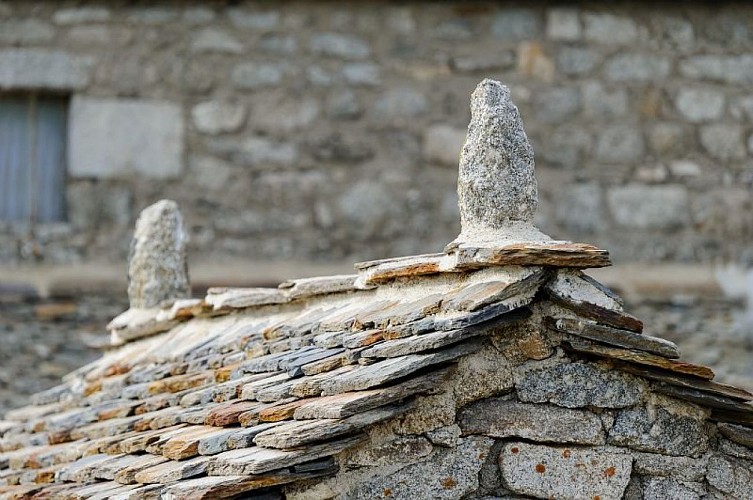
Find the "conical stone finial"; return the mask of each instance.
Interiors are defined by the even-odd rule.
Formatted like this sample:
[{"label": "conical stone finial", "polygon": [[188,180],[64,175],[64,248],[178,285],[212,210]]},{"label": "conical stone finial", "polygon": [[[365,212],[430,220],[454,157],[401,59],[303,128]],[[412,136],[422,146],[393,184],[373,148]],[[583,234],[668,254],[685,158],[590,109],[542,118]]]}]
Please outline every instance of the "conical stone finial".
[{"label": "conical stone finial", "polygon": [[128,276],[128,292],[131,309],[156,307],[165,300],[190,297],[190,290],[186,254],[186,247],[188,236],[184,226],[183,218],[176,203],[170,200],[161,200],[143,210],[138,218],[130,250]]},{"label": "conical stone finial", "polygon": [[476,88],[471,97],[471,118],[465,143],[460,156],[458,187],[458,194],[461,223],[461,233],[454,243],[491,243],[513,240],[537,241],[550,239],[533,227],[533,220],[537,205],[537,186],[534,174],[534,154],[523,127],[518,109],[512,101],[509,88],[497,81],[485,79]]}]

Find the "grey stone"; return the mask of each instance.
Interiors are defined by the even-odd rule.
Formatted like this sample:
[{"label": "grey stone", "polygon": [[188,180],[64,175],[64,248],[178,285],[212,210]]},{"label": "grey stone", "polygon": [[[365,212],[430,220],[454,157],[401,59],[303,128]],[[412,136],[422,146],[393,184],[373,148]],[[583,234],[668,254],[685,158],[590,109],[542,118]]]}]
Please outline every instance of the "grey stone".
[{"label": "grey stone", "polygon": [[381,82],[381,71],[379,66],[372,63],[350,63],[343,66],[342,70],[342,74],[345,81],[353,85],[368,86],[378,86]]},{"label": "grey stone", "polygon": [[89,181],[69,182],[66,193],[68,221],[76,228],[85,228],[93,225],[107,227],[123,227],[130,224],[133,205],[133,196],[127,187],[104,185]]},{"label": "grey stone", "polygon": [[637,40],[639,34],[637,25],[632,19],[612,14],[606,13],[587,12],[583,14],[584,30],[584,38],[589,41],[601,44],[629,44]]},{"label": "grey stone", "polygon": [[603,191],[600,184],[593,182],[571,185],[560,191],[557,206],[557,221],[569,231],[577,233],[593,233],[608,227],[604,215],[605,211]]},{"label": "grey stone", "polygon": [[435,429],[426,433],[427,437],[434,445],[446,447],[452,447],[456,446],[462,433],[461,429],[456,423],[451,425]]},{"label": "grey stone", "polygon": [[105,22],[109,20],[112,12],[107,7],[97,6],[83,6],[77,7],[63,8],[56,11],[53,16],[53,21],[57,24],[64,25],[95,22]]},{"label": "grey stone", "polygon": [[622,497],[630,479],[632,458],[626,454],[612,453],[598,449],[554,447],[518,442],[506,443],[500,454],[499,462],[503,478],[507,487],[515,493],[541,498],[584,499],[602,498],[607,499],[617,499]]},{"label": "grey stone", "polygon": [[441,22],[434,27],[432,32],[436,38],[446,40],[467,40],[473,37],[476,31],[474,23],[467,19],[452,18]]},{"label": "grey stone", "polygon": [[558,52],[556,58],[556,62],[558,71],[566,75],[582,75],[591,72],[600,62],[602,58],[601,53],[591,48],[563,46]]},{"label": "grey stone", "polygon": [[620,82],[625,81],[640,81],[644,82],[661,80],[667,77],[671,68],[671,62],[667,57],[654,54],[628,53],[618,54],[609,59],[605,65],[605,75],[611,80]]},{"label": "grey stone", "polygon": [[581,38],[582,34],[582,28],[578,9],[570,7],[553,7],[547,10],[546,25],[546,34],[549,39],[559,41],[575,41]]},{"label": "grey stone", "polygon": [[292,35],[286,35],[266,34],[260,39],[259,44],[262,49],[278,54],[284,54],[289,55],[295,53],[298,48],[298,43]]},{"label": "grey stone", "polygon": [[493,444],[493,439],[480,437],[461,439],[455,448],[446,448],[438,449],[426,460],[403,468],[389,474],[377,475],[356,485],[344,496],[355,499],[383,498],[387,490],[393,498],[414,498],[457,499],[476,490],[479,485],[478,474],[484,459]]},{"label": "grey stone", "polygon": [[746,54],[737,56],[727,55],[701,55],[690,57],[680,62],[679,70],[682,75],[689,78],[704,79],[733,84],[753,84],[753,55]]},{"label": "grey stone", "polygon": [[217,139],[208,144],[210,150],[215,153],[229,156],[235,164],[252,167],[279,166],[290,166],[295,164],[299,157],[298,148],[295,144],[279,141],[266,137],[253,135],[246,138]]},{"label": "grey stone", "polygon": [[40,19],[20,19],[0,20],[0,42],[10,45],[15,44],[25,45],[49,41],[54,37],[54,32],[51,26],[47,23],[41,20]]},{"label": "grey stone", "polygon": [[507,8],[496,14],[492,20],[491,28],[491,32],[494,37],[503,40],[514,41],[531,39],[535,39],[539,37],[541,30],[541,21],[540,17],[535,11],[521,8]]},{"label": "grey stone", "polygon": [[192,35],[191,50],[195,52],[211,52],[235,54],[241,54],[244,50],[244,45],[234,37],[228,33],[215,28],[206,28]]},{"label": "grey stone", "polygon": [[689,223],[689,203],[687,189],[681,185],[652,185],[630,184],[625,186],[612,188],[608,193],[608,203],[614,218],[618,225],[629,228],[644,229],[670,229],[684,226]]},{"label": "grey stone", "polygon": [[212,191],[217,191],[223,189],[227,189],[229,182],[238,168],[212,156],[194,155],[189,160],[189,166],[190,176],[195,186]]},{"label": "grey stone", "polygon": [[722,438],[719,442],[718,450],[726,455],[749,460],[753,460],[753,450],[745,447],[726,439]]},{"label": "grey stone", "polygon": [[716,159],[724,161],[739,160],[743,159],[746,155],[743,134],[743,128],[739,125],[724,123],[704,125],[700,130],[700,142],[709,155]]},{"label": "grey stone", "polygon": [[99,98],[76,96],[72,101],[69,113],[69,174],[75,177],[120,178],[136,174],[154,178],[170,178],[178,175],[182,171],[184,143],[182,107],[170,102],[156,100]]},{"label": "grey stone", "polygon": [[335,33],[321,33],[312,36],[309,45],[311,51],[317,54],[345,59],[364,59],[370,55],[371,51],[369,43],[359,37],[346,35]]},{"label": "grey stone", "polygon": [[479,352],[459,360],[456,373],[451,382],[451,387],[457,407],[461,407],[478,400],[510,392],[513,387],[513,377],[510,362],[493,347],[487,345]]},{"label": "grey stone", "polygon": [[404,123],[405,120],[424,114],[428,108],[428,103],[424,94],[415,89],[406,87],[399,87],[385,91],[377,100],[374,106],[374,112],[377,119],[384,121]]},{"label": "grey stone", "polygon": [[429,162],[445,165],[454,166],[458,164],[461,149],[462,149],[466,134],[465,130],[445,125],[433,125],[426,129],[424,135],[423,156]]},{"label": "grey stone", "polygon": [[237,131],[243,125],[246,115],[246,109],[244,104],[236,101],[226,101],[214,100],[200,103],[193,107],[191,113],[194,124],[198,131],[212,135],[229,132]]},{"label": "grey stone", "polygon": [[703,89],[683,88],[679,92],[675,100],[675,106],[682,116],[689,121],[695,123],[719,119],[724,111],[725,100],[724,95],[720,92],[708,89]]},{"label": "grey stone", "polygon": [[733,498],[743,499],[748,498],[753,498],[753,462],[715,455],[709,459],[709,464],[706,477],[710,485]]},{"label": "grey stone", "polygon": [[556,87],[536,93],[534,97],[534,109],[536,113],[536,117],[543,123],[560,123],[571,120],[576,116],[581,106],[581,101],[580,90],[575,87]]},{"label": "grey stone", "polygon": [[552,165],[572,168],[573,167],[579,167],[591,150],[593,141],[592,135],[581,127],[572,127],[566,124],[553,131],[555,132],[546,140],[539,150],[541,156],[548,164]]},{"label": "grey stone", "polygon": [[304,128],[312,124],[320,114],[319,102],[312,98],[305,98],[299,99],[281,96],[276,99],[269,99],[258,102],[253,108],[251,124],[259,131],[283,135],[289,134],[294,131]]},{"label": "grey stone", "polygon": [[637,404],[642,398],[646,386],[636,378],[622,372],[602,370],[591,364],[583,363],[570,363],[551,366],[537,367],[538,363],[529,363],[516,371],[516,390],[521,401],[535,403],[551,402],[557,405],[572,408],[591,406],[607,408],[623,408]]},{"label": "grey stone", "polygon": [[138,218],[130,250],[128,276],[129,280],[128,291],[131,308],[150,308],[158,306],[162,301],[190,297],[190,291],[186,255],[187,235],[182,216],[175,201],[162,200],[143,210]]},{"label": "grey stone", "polygon": [[486,79],[478,85],[471,98],[471,120],[468,130],[468,135],[461,154],[458,181],[458,194],[461,219],[461,238],[473,238],[474,233],[484,233],[489,230],[497,230],[516,222],[531,223],[537,206],[537,192],[534,168],[533,150],[525,133],[518,109],[512,101],[509,88],[496,81]]},{"label": "grey stone", "polygon": [[80,56],[57,50],[35,49],[5,49],[0,51],[0,89],[16,89],[31,90],[35,89],[58,90],[77,90],[87,86],[90,79],[93,62],[92,58]]},{"label": "grey stone", "polygon": [[495,50],[494,52],[477,54],[470,56],[458,56],[452,58],[452,65],[455,70],[459,72],[474,72],[511,69],[515,65],[516,57],[514,51]]},{"label": "grey stone", "polygon": [[695,32],[693,24],[688,20],[678,16],[666,15],[659,15],[652,18],[650,23],[654,29],[658,32],[657,37],[662,45],[668,46],[676,50],[686,50],[694,45],[695,39]]},{"label": "grey stone", "polygon": [[81,25],[69,28],[68,32],[68,36],[72,42],[82,45],[101,44],[107,43],[113,46],[123,46],[132,40],[132,33],[129,29],[122,27],[112,27],[104,25]]},{"label": "grey stone", "polygon": [[188,23],[197,25],[210,22],[215,19],[216,15],[214,11],[210,8],[202,7],[193,7],[183,10],[182,19]]},{"label": "grey stone", "polygon": [[662,500],[666,499],[681,500],[699,500],[701,497],[697,493],[678,482],[670,479],[654,478],[649,478],[644,482],[643,493],[645,500]]},{"label": "grey stone", "polygon": [[627,91],[623,88],[606,89],[601,83],[592,81],[583,84],[581,93],[583,102],[583,112],[586,117],[597,120],[605,120],[623,116],[628,113],[628,96]]},{"label": "grey stone", "polygon": [[274,86],[278,85],[288,71],[288,67],[285,63],[262,62],[245,62],[237,65],[232,71],[231,76],[231,80],[234,85],[241,89],[255,89]]},{"label": "grey stone", "polygon": [[229,8],[226,13],[232,24],[239,28],[246,28],[256,30],[271,30],[277,27],[280,22],[280,13],[272,10],[266,11],[254,11],[241,8]]},{"label": "grey stone", "polygon": [[687,457],[672,457],[653,453],[633,452],[632,455],[634,459],[634,471],[642,475],[668,477],[682,481],[703,481],[706,472],[708,460],[706,456],[700,459],[695,459]]},{"label": "grey stone", "polygon": [[652,151],[658,154],[664,154],[677,155],[685,151],[687,134],[684,128],[680,125],[673,123],[658,123],[649,128],[648,137],[649,142]]},{"label": "grey stone", "polygon": [[686,415],[674,414],[661,407],[652,407],[650,411],[646,408],[623,410],[617,414],[614,425],[608,434],[608,443],[643,451],[675,456],[701,456],[708,448],[708,436],[703,421]]},{"label": "grey stone", "polygon": [[471,404],[460,411],[458,422],[464,434],[481,434],[496,438],[516,437],[539,442],[586,444],[604,444],[605,436],[599,416],[586,411],[563,408],[557,406],[528,404],[496,398],[491,398]]},{"label": "grey stone", "polygon": [[736,425],[723,423],[718,425],[720,432],[726,437],[734,442],[747,447],[753,450],[753,429],[739,425]]},{"label": "grey stone", "polygon": [[329,86],[333,81],[333,77],[331,73],[320,66],[313,65],[306,68],[306,74],[308,82],[313,85],[320,86]]},{"label": "grey stone", "polygon": [[409,435],[407,436],[399,436],[385,443],[362,449],[353,454],[347,461],[348,466],[365,467],[379,467],[387,465],[392,465],[404,463],[412,463],[418,461],[432,453],[434,448],[427,438],[420,436]]},{"label": "grey stone", "polygon": [[155,6],[153,7],[139,7],[130,9],[130,13],[128,17],[131,20],[151,25],[158,25],[167,23],[176,19],[178,12],[175,8]]},{"label": "grey stone", "polygon": [[334,91],[330,93],[327,99],[326,106],[327,115],[335,119],[352,120],[359,118],[363,113],[363,108],[354,92],[348,89],[341,91]]},{"label": "grey stone", "polygon": [[622,164],[632,164],[642,159],[645,147],[642,134],[640,129],[636,127],[628,125],[616,125],[612,126],[604,127],[598,137],[595,154],[596,158],[604,162]]}]

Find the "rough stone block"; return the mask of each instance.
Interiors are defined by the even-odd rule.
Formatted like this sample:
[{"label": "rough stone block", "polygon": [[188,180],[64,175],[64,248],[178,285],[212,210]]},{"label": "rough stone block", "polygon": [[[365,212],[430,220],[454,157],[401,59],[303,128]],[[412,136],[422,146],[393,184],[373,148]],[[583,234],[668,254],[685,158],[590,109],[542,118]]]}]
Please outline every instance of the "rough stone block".
[{"label": "rough stone block", "polygon": [[673,413],[661,407],[652,407],[624,410],[618,413],[613,426],[608,435],[608,443],[632,448],[637,450],[676,456],[699,456],[708,449],[708,435],[702,420],[685,415]]},{"label": "rough stone block", "polygon": [[54,37],[54,31],[48,23],[38,19],[11,19],[9,20],[0,20],[0,43],[11,45],[16,44],[21,45],[48,42]]},{"label": "rough stone block", "polygon": [[600,63],[602,56],[599,52],[591,48],[562,46],[558,52],[556,58],[557,70],[567,75],[583,75],[591,71]]},{"label": "rough stone block", "polygon": [[227,10],[227,15],[233,25],[239,28],[246,28],[256,30],[271,30],[277,27],[280,21],[280,14],[278,11],[270,10],[263,11],[259,10],[248,10],[241,8],[232,8]]},{"label": "rough stone block", "polygon": [[111,10],[105,7],[95,6],[89,7],[77,7],[63,8],[56,11],[53,16],[53,21],[57,24],[63,25],[83,23],[104,22],[110,20]]},{"label": "rough stone block", "polygon": [[523,402],[539,403],[550,402],[560,406],[575,408],[590,406],[609,408],[623,408],[637,404],[641,400],[646,386],[636,378],[622,372],[602,370],[591,364],[581,363],[561,364],[539,368],[533,362],[517,370],[515,386],[519,397]]},{"label": "rough stone block", "polygon": [[424,134],[424,147],[423,156],[428,162],[437,163],[450,166],[457,166],[459,161],[460,152],[464,143],[466,134],[466,130],[444,125],[435,125],[427,128]]},{"label": "rough stone block", "polygon": [[708,460],[706,456],[699,459],[695,459],[687,457],[674,457],[651,453],[635,452],[631,454],[634,458],[634,471],[641,475],[669,477],[683,481],[703,481],[706,472]]},{"label": "rough stone block", "polygon": [[612,453],[600,449],[553,447],[522,442],[512,442],[505,445],[500,454],[499,462],[503,478],[508,488],[516,493],[541,498],[576,499],[621,499],[630,480],[632,459],[629,455]]},{"label": "rough stone block", "polygon": [[508,41],[515,41],[533,39],[538,38],[541,32],[541,20],[539,14],[532,10],[520,8],[506,8],[493,17],[491,27],[491,34],[496,38]]},{"label": "rough stone block", "polygon": [[743,130],[741,126],[733,124],[721,123],[703,126],[700,131],[700,140],[703,147],[713,158],[724,161],[739,160],[743,159],[746,155],[746,151],[744,143]]},{"label": "rough stone block", "polygon": [[546,23],[546,34],[549,39],[560,41],[574,41],[580,39],[582,32],[582,28],[578,9],[569,7],[553,7],[547,12]]},{"label": "rough stone block", "polygon": [[280,83],[288,70],[287,65],[283,63],[261,62],[248,62],[237,65],[231,72],[231,81],[233,85],[240,89],[247,89],[251,90],[266,87],[274,86]]},{"label": "rough stone block", "polygon": [[607,224],[605,218],[604,198],[601,186],[594,182],[574,184],[561,191],[557,206],[557,221],[569,231],[577,233],[594,233],[605,228]]},{"label": "rough stone block", "polygon": [[703,89],[683,88],[679,92],[675,100],[675,105],[677,109],[684,118],[691,122],[701,122],[719,119],[724,111],[725,99],[724,94],[720,92],[708,89]]},{"label": "rough stone block", "polygon": [[601,44],[628,44],[636,41],[639,35],[638,27],[633,19],[608,13],[589,12],[583,14],[584,28],[584,38],[589,41]]},{"label": "rough stone block", "polygon": [[374,106],[374,111],[377,118],[383,121],[401,121],[415,117],[424,114],[428,108],[428,103],[424,94],[416,89],[403,87],[388,90],[378,98]]},{"label": "rough stone block", "polygon": [[475,491],[479,485],[479,470],[493,443],[492,439],[484,437],[471,437],[461,440],[455,448],[438,449],[426,460],[403,468],[390,474],[378,475],[355,486],[345,497],[355,499],[366,499],[383,498],[387,496],[397,498],[415,498],[456,499]]},{"label": "rough stone block", "polygon": [[465,434],[481,434],[497,438],[516,437],[540,442],[590,444],[604,444],[605,438],[600,417],[587,411],[568,409],[550,405],[527,404],[498,398],[491,398],[471,404],[461,410],[459,420],[460,427]]},{"label": "rough stone block", "polygon": [[342,70],[342,74],[345,81],[353,85],[360,86],[378,86],[381,82],[381,70],[378,65],[370,63],[351,63],[343,66]]},{"label": "rough stone block", "polygon": [[206,28],[193,35],[190,49],[195,52],[213,52],[218,53],[241,54],[244,49],[243,44],[234,37],[228,33],[214,28]]},{"label": "rough stone block", "polygon": [[737,56],[729,55],[700,55],[687,58],[680,63],[679,69],[681,74],[685,77],[715,81],[733,84],[753,84],[753,55],[747,54]]},{"label": "rough stone block", "polygon": [[312,36],[309,46],[311,51],[317,54],[345,59],[364,59],[370,55],[371,49],[368,42],[359,37],[346,35],[335,33],[322,33]]},{"label": "rough stone block", "polygon": [[702,497],[691,489],[679,482],[673,480],[660,478],[648,478],[645,482],[643,488],[643,496],[645,500],[663,500],[667,499],[678,500],[698,500]]},{"label": "rough stone block", "polygon": [[203,102],[195,106],[191,112],[193,121],[197,129],[201,132],[213,135],[228,132],[232,132],[236,131],[243,125],[246,114],[245,106],[241,102],[215,100]]},{"label": "rough stone block", "polygon": [[595,154],[597,159],[607,163],[622,164],[633,164],[643,159],[643,156],[645,148],[642,134],[640,128],[629,125],[615,125],[603,128],[598,138]]},{"label": "rough stone block", "polygon": [[184,148],[183,115],[180,106],[167,101],[107,98],[94,98],[78,96],[72,100],[69,118],[70,129],[69,138],[69,174],[75,177],[118,178],[134,175],[156,178],[170,178],[179,175],[182,169]]},{"label": "rough stone block", "polygon": [[34,89],[55,90],[76,90],[87,86],[90,80],[93,61],[90,57],[80,56],[57,50],[35,49],[6,49],[0,51],[0,89],[15,89],[30,90]]},{"label": "rough stone block", "polygon": [[581,101],[580,90],[575,87],[557,87],[539,92],[534,96],[534,108],[537,119],[544,123],[559,123],[572,120],[581,108]]},{"label": "rough stone block", "polygon": [[657,81],[667,77],[671,68],[671,62],[668,57],[652,54],[623,53],[614,56],[608,60],[605,66],[605,74],[610,80],[617,81]]},{"label": "rough stone block", "polygon": [[613,188],[608,193],[608,202],[616,223],[623,227],[641,229],[671,229],[687,225],[689,221],[688,212],[688,194],[686,188],[680,185],[665,185],[659,186],[635,184],[631,184],[626,186]]},{"label": "rough stone block", "polygon": [[707,474],[707,479],[710,485],[733,498],[744,499],[753,498],[753,462],[716,455],[709,458],[709,464]]}]

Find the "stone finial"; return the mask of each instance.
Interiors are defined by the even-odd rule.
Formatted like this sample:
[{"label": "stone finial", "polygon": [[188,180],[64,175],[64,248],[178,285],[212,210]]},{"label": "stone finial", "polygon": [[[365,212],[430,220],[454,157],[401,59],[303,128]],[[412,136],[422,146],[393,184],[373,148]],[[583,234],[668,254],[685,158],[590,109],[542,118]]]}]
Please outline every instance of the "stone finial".
[{"label": "stone finial", "polygon": [[188,239],[182,216],[176,203],[170,200],[161,200],[143,210],[139,216],[130,248],[128,278],[128,292],[131,309],[156,307],[165,300],[189,297],[190,291],[186,255],[186,246]]},{"label": "stone finial", "polygon": [[512,101],[509,88],[497,81],[485,79],[476,88],[471,97],[471,118],[465,143],[460,156],[458,187],[459,206],[461,219],[461,233],[455,243],[490,243],[505,240],[540,240],[548,238],[533,227],[532,223],[537,206],[537,186],[534,174],[534,154],[524,130],[518,109]]}]

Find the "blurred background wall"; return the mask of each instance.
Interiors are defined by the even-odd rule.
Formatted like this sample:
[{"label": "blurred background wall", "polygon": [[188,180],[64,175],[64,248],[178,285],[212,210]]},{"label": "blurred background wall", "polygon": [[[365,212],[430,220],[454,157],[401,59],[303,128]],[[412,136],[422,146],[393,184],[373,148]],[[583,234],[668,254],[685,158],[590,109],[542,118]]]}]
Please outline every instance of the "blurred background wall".
[{"label": "blurred background wall", "polygon": [[540,199],[538,226],[553,237],[591,242],[610,250],[618,269],[603,278],[634,296],[637,304],[656,303],[656,333],[683,338],[696,331],[735,332],[732,347],[713,350],[713,334],[702,337],[691,350],[713,364],[752,347],[744,306],[753,283],[753,159],[753,5],[746,3],[692,2],[239,2],[8,1],[0,1],[0,287],[22,296],[67,297],[63,303],[15,305],[0,309],[8,330],[22,336],[18,318],[53,320],[96,316],[109,308],[79,306],[89,295],[77,291],[83,282],[114,294],[109,307],[123,300],[126,255],[134,221],[140,209],[162,197],[178,201],[189,225],[193,274],[210,283],[232,281],[255,284],[301,275],[348,270],[352,261],[441,250],[459,231],[455,189],[458,156],[469,118],[469,94],[481,78],[492,77],[510,85],[535,149]]}]

